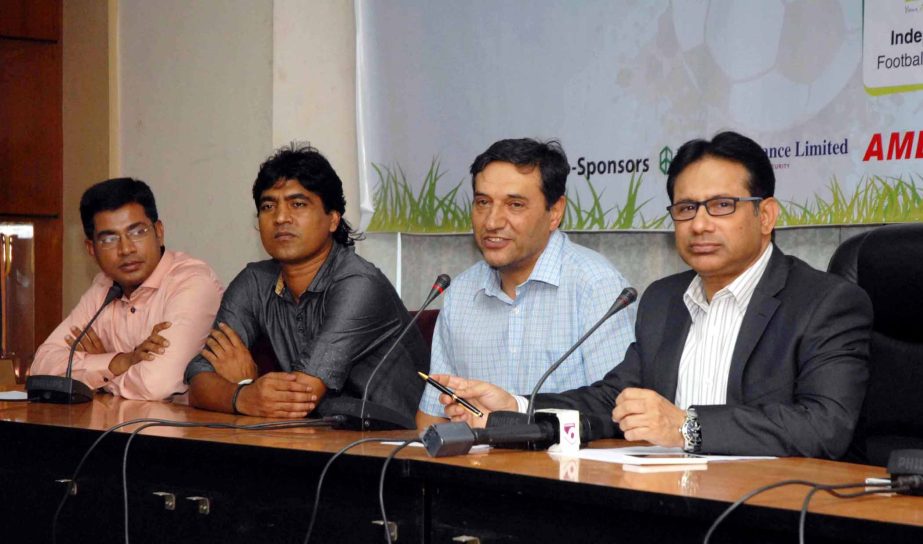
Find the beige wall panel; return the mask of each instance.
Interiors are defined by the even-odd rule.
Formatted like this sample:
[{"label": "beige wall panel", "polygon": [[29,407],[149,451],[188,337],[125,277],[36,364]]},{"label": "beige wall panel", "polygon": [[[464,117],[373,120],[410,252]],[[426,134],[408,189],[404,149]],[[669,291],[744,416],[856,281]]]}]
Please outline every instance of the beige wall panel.
[{"label": "beige wall panel", "polygon": [[254,227],[256,214],[249,191],[259,163],[272,149],[272,0],[157,0],[122,0],[118,5],[119,141],[120,174],[142,178],[152,186],[165,227],[167,248],[185,251],[210,263],[227,284],[247,262],[265,258]]},{"label": "beige wall panel", "polygon": [[109,17],[107,3],[96,0],[64,0],[63,5],[63,274],[63,313],[70,313],[98,270],[94,262],[84,251],[84,236],[79,215],[79,200],[84,190],[92,184],[109,177],[109,60],[108,33]]}]

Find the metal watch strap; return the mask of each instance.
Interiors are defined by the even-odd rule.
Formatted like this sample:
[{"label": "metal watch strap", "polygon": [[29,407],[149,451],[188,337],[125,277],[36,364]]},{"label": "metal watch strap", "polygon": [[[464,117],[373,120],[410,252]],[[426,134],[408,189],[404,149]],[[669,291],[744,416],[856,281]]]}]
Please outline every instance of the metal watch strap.
[{"label": "metal watch strap", "polygon": [[690,407],[686,411],[686,418],[680,430],[683,437],[684,443],[683,450],[690,453],[696,453],[701,450],[702,442],[701,429],[695,409]]}]

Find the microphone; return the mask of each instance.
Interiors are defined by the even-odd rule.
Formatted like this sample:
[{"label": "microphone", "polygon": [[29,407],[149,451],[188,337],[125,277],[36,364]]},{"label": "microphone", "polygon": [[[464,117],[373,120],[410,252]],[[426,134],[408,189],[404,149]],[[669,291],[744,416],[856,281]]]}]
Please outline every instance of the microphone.
[{"label": "microphone", "polygon": [[901,449],[891,451],[887,467],[891,480],[892,487],[898,487],[897,493],[912,495],[923,495],[923,449]]},{"label": "microphone", "polygon": [[361,401],[348,397],[339,397],[326,400],[319,406],[319,416],[341,416],[337,423],[332,426],[336,429],[363,430],[416,429],[416,421],[382,404],[367,402],[370,384],[377,373],[406,334],[415,324],[424,310],[450,286],[451,278],[446,274],[440,274],[436,279],[427,297],[419,309],[372,371],[366,383]]},{"label": "microphone", "polygon": [[431,457],[441,457],[467,454],[473,445],[488,444],[492,446],[526,442],[540,444],[545,448],[557,442],[558,437],[557,426],[549,421],[542,420],[535,423],[527,424],[519,424],[501,427],[479,429],[473,428],[462,422],[442,423],[431,425],[421,437],[424,446]]},{"label": "microphone", "polygon": [[[439,457],[467,454],[473,445],[485,444],[512,449],[521,449],[544,450],[562,441],[562,430],[558,415],[551,412],[537,412],[535,423],[512,423],[507,425],[488,427],[483,429],[472,428],[465,423],[454,422],[431,425],[423,434],[421,439],[430,456]],[[579,434],[580,443],[613,436],[614,422],[605,418],[579,415]]]},{"label": "microphone", "polygon": [[118,283],[113,283],[100,307],[72,344],[69,353],[65,377],[46,375],[29,376],[26,381],[26,390],[29,401],[65,404],[75,404],[89,402],[93,397],[94,392],[84,383],[71,377],[72,373],[73,361],[78,344],[103,310],[114,300],[121,297],[123,293],[122,287]]},{"label": "microphone", "polygon": [[606,321],[614,315],[633,303],[637,297],[637,290],[632,287],[626,287],[618,296],[608,311],[598,320],[596,324],[585,333],[572,347],[550,366],[540,378],[534,387],[530,395],[526,421],[527,423],[531,423],[534,415],[534,405],[535,397],[541,387],[552,373],[565,361],[570,354],[574,351]]},{"label": "microphone", "polygon": [[[488,417],[487,428],[498,428],[512,425],[531,424],[535,416],[535,396],[547,379],[567,358],[574,351],[607,320],[634,302],[637,298],[637,290],[632,287],[626,287],[618,296],[608,311],[566,352],[548,368],[535,385],[530,395],[529,404],[526,415],[517,412],[501,411],[492,412]],[[586,434],[580,434],[586,441],[615,436],[614,427],[611,421],[605,421],[597,416],[580,414],[581,427],[588,425]],[[513,449],[543,449],[540,444],[526,442],[504,446]]]}]

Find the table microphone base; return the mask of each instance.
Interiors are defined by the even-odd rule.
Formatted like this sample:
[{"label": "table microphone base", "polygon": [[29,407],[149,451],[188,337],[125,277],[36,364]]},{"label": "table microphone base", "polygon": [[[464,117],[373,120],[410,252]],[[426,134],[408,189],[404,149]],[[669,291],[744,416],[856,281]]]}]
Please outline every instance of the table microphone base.
[{"label": "table microphone base", "polygon": [[89,402],[93,399],[94,393],[89,386],[78,380],[59,376],[39,375],[28,377],[26,381],[26,390],[29,401],[63,404],[76,404]]},{"label": "table microphone base", "polygon": [[317,415],[324,417],[329,416],[342,416],[340,423],[334,423],[333,428],[337,429],[371,431],[413,429],[417,427],[414,419],[400,413],[393,409],[378,403],[367,401],[364,408],[364,417],[360,417],[362,400],[349,397],[326,398],[318,407]]}]

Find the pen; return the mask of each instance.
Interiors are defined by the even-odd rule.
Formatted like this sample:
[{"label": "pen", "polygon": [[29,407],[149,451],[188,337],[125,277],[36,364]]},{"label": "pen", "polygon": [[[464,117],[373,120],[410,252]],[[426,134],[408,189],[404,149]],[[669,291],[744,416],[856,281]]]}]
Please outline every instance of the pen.
[{"label": "pen", "polygon": [[426,374],[418,371],[418,375],[428,383],[436,388],[443,393],[449,396],[470,412],[480,418],[483,417],[483,413],[477,408],[469,402],[462,398],[457,396],[451,389],[443,385]]}]

